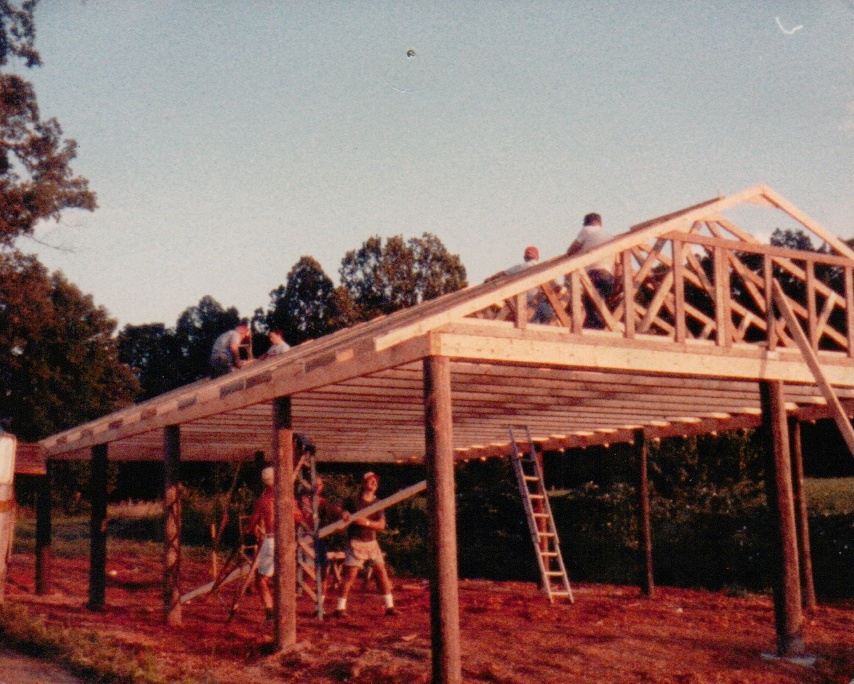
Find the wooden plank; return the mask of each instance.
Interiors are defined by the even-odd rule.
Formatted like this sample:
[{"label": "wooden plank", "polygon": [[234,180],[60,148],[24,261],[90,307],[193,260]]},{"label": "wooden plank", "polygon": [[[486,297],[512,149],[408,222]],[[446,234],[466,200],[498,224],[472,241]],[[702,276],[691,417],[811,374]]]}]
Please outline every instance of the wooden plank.
[{"label": "wooden plank", "polygon": [[777,655],[781,657],[795,657],[803,654],[803,618],[801,604],[797,543],[787,422],[783,399],[783,383],[777,381],[761,382],[761,391],[763,411],[763,423],[766,435],[766,482],[769,504],[777,523],[774,583],[774,602],[777,639]]},{"label": "wooden plank", "polygon": [[45,471],[37,485],[36,509],[35,558],[36,567],[35,576],[36,594],[42,596],[49,594],[52,588],[52,564],[51,553],[52,531],[51,463],[45,463]]},{"label": "wooden plank", "polygon": [[678,344],[682,344],[686,338],[685,297],[684,264],[684,243],[680,240],[673,240],[673,286],[675,329],[675,340]]},{"label": "wooden plank", "polygon": [[450,360],[446,357],[430,357],[424,360],[424,390],[426,463],[428,490],[428,562],[430,577],[431,634],[433,682],[437,684],[462,684],[462,675],[459,609],[453,439]]},{"label": "wooden plank", "polygon": [[844,268],[844,292],[846,320],[846,333],[847,349],[849,357],[854,358],[854,276],[851,265]]},{"label": "wooden plank", "polygon": [[641,589],[648,598],[655,598],[655,587],[653,569],[652,539],[648,475],[648,443],[643,429],[637,429],[634,436],[634,445],[638,475],[637,486],[638,490],[639,516],[639,556],[641,572]]},{"label": "wooden plank", "polygon": [[102,611],[105,604],[107,543],[107,445],[95,445],[91,451],[90,498],[91,505],[90,522],[89,594],[87,608],[93,611]]},{"label": "wooden plank", "polygon": [[246,563],[233,570],[220,580],[211,581],[184,594],[180,598],[180,603],[184,604],[200,596],[205,595],[231,582],[236,579],[244,578],[250,571],[251,567],[251,563]]},{"label": "wooden plank", "polygon": [[[269,401],[281,391],[296,393],[338,382],[421,359],[430,351],[428,339],[419,339],[386,351],[355,357],[306,373],[300,364],[281,365],[273,369],[274,381],[220,398],[217,384],[221,380],[205,381],[212,386],[202,391],[190,385],[199,397],[192,407],[180,412],[182,423],[196,420],[247,407],[257,403]],[[39,442],[47,458],[53,458],[65,452],[74,451],[100,443],[115,441],[164,427],[176,418],[177,398],[170,392],[167,405],[160,404],[165,399],[157,398],[149,401],[162,405],[156,416],[143,420],[141,414],[149,415],[145,403],[113,414],[123,416],[123,425],[112,429],[107,416]],[[244,373],[246,378],[252,378],[252,367],[232,374]],[[84,428],[93,431],[90,436],[81,435]]]},{"label": "wooden plank", "polygon": [[812,347],[817,348],[818,343],[817,332],[816,288],[815,275],[815,264],[807,261],[805,271],[806,293],[807,325],[806,333]]},{"label": "wooden plank", "polygon": [[854,429],[843,409],[835,392],[827,379],[816,354],[794,313],[779,283],[775,280],[773,284],[774,301],[786,320],[787,325],[803,355],[804,360],[809,368],[828,405],[833,411],[835,421],[848,447],[850,453],[854,456]]},{"label": "wooden plank", "polygon": [[295,504],[293,488],[294,476],[294,459],[291,402],[290,397],[278,397],[273,402],[271,419],[275,501],[276,510],[274,560],[276,571],[273,577],[274,611],[274,645],[278,651],[296,644],[296,563]]},{"label": "wooden plank", "polygon": [[180,426],[172,425],[164,429],[163,440],[164,490],[164,623],[171,627],[180,626],[182,621],[180,587],[181,528],[180,463],[181,442],[180,437]]},{"label": "wooden plank", "polygon": [[809,529],[808,503],[804,483],[804,476],[801,423],[796,419],[791,419],[789,424],[790,430],[793,493],[794,497],[798,547],[798,556],[801,578],[804,609],[814,610],[817,605],[813,574]]},{"label": "wooden plank", "polygon": [[[679,354],[673,354],[672,348],[664,345],[656,349],[636,343],[629,345],[619,339],[611,339],[608,346],[601,343],[597,337],[594,343],[569,345],[541,340],[525,340],[471,337],[464,335],[445,333],[440,338],[439,350],[449,357],[472,360],[601,369],[608,368],[624,371],[634,370],[640,372],[676,373],[695,376],[711,376],[737,378],[774,378],[792,382],[813,382],[813,376],[799,358],[795,359],[777,352],[777,357],[755,350],[751,353],[717,354],[705,348],[699,349],[689,347]],[[832,369],[839,385],[854,385],[854,368],[837,366]]]},{"label": "wooden plank", "polygon": [[38,443],[29,443],[18,441],[16,443],[14,470],[16,475],[34,475],[36,476],[45,475],[46,471],[45,458]]},{"label": "wooden plank", "polygon": [[715,247],[713,254],[715,297],[715,317],[717,329],[716,341],[719,346],[728,347],[732,345],[730,302],[731,288],[728,269],[726,263],[726,254],[722,248]]},{"label": "wooden plank", "polygon": [[339,520],[324,526],[318,532],[319,538],[324,538],[345,528],[355,521],[369,516],[377,512],[397,504],[422,492],[427,488],[427,481],[425,480],[400,490],[396,493],[375,502],[355,513],[351,514],[347,520]]},{"label": "wooden plank", "polygon": [[636,290],[632,266],[633,250],[625,250],[622,254],[623,303],[624,309],[624,332],[627,339],[634,339],[636,328],[636,321],[635,306]]}]

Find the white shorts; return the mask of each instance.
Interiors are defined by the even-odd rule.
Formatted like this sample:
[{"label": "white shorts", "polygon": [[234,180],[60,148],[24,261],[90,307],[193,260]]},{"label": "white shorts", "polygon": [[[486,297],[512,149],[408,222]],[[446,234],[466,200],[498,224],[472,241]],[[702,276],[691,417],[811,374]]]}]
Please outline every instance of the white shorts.
[{"label": "white shorts", "polygon": [[256,568],[257,573],[266,577],[271,577],[274,573],[274,538],[270,536],[264,539],[258,552],[258,562]]},{"label": "white shorts", "polygon": [[351,539],[346,550],[344,566],[352,566],[360,568],[364,567],[365,562],[369,561],[376,565],[382,565],[384,562],[384,557],[377,541],[364,541],[355,539]]}]

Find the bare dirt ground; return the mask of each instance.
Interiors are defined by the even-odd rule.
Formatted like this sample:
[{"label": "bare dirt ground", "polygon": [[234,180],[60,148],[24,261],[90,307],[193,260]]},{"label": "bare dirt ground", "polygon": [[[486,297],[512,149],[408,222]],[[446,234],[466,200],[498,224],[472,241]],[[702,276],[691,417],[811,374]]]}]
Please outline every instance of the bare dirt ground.
[{"label": "bare dirt ground", "polygon": [[[747,682],[786,684],[794,682],[848,684],[854,677],[854,604],[822,605],[806,619],[807,650],[818,658],[812,667],[762,658],[775,643],[771,598],[760,594],[734,597],[712,592],[659,588],[655,600],[644,599],[636,588],[604,585],[575,585],[575,604],[550,605],[534,584],[461,581],[460,589],[463,677],[466,683],[527,684],[531,682],[570,683],[733,684]],[[428,682],[430,678],[429,592],[426,582],[401,578],[394,580],[399,616],[384,617],[379,597],[359,584],[350,599],[350,617],[317,621],[308,599],[300,599],[297,647],[285,654],[271,654],[272,637],[256,596],[245,596],[232,623],[226,624],[237,583],[228,585],[218,594],[185,604],[181,628],[166,628],[162,623],[161,555],[155,546],[142,553],[109,551],[106,609],[98,614],[85,610],[89,562],[78,559],[54,559],[54,592],[46,597],[34,595],[33,557],[15,554],[10,565],[6,597],[51,623],[102,632],[134,649],[153,653],[169,680],[186,678],[206,684],[234,684],[296,682],[304,684]],[[210,567],[184,559],[182,569],[186,591],[207,581]]]}]

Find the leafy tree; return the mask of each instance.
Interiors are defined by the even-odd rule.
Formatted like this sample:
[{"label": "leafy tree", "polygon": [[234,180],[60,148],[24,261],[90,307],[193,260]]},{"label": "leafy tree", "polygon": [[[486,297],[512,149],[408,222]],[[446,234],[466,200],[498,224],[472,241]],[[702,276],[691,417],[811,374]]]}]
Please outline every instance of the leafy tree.
[{"label": "leafy tree", "polygon": [[188,384],[207,376],[209,371],[208,363],[212,346],[219,335],[237,326],[241,320],[236,308],[232,307],[225,309],[212,297],[204,295],[197,305],[189,307],[181,314],[177,322],[175,334],[181,358],[176,379],[178,386]]},{"label": "leafy tree", "polygon": [[111,412],[130,403],[140,388],[130,369],[119,361],[116,341],[113,335],[116,325],[103,307],[95,307],[90,295],[85,295],[59,272],[51,274],[35,257],[12,250],[0,250],[0,411],[5,426],[22,440],[35,440]]},{"label": "leafy tree", "polygon": [[181,351],[175,331],[167,328],[161,323],[137,325],[127,325],[118,335],[119,360],[132,368],[142,387],[142,392],[138,398],[144,401],[180,386],[182,361]]},{"label": "leafy tree", "polygon": [[425,232],[421,238],[412,238],[406,241],[400,236],[389,237],[384,244],[379,236],[370,237],[359,249],[347,252],[339,270],[342,286],[352,300],[354,307],[354,322],[366,320],[423,302],[467,286],[465,269],[458,255],[451,255],[437,236]]},{"label": "leafy tree", "polygon": [[281,285],[270,293],[271,305],[266,321],[269,327],[281,329],[287,343],[293,346],[310,339],[315,339],[334,331],[336,324],[337,300],[333,283],[313,257],[303,255],[288,274],[287,285]]},{"label": "leafy tree", "polygon": [[[42,120],[32,84],[18,75],[0,72],[0,245],[11,245],[20,235],[31,235],[39,220],[58,219],[62,210],[73,208],[92,210],[96,209],[96,196],[88,188],[88,180],[74,175],[69,165],[76,156],[76,141],[63,138],[62,129],[56,119]],[[0,68],[7,66],[11,59],[22,60],[27,67],[40,66],[40,57],[34,46],[35,29],[33,19],[36,0],[1,0],[0,5]]]}]

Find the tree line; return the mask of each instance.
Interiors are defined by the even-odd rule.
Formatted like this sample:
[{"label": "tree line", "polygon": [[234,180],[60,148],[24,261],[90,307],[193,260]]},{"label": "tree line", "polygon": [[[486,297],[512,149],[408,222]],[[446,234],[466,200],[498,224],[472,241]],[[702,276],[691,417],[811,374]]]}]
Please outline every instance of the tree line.
[{"label": "tree line", "polygon": [[[373,235],[359,247],[346,253],[339,269],[340,285],[336,286],[314,257],[303,255],[291,269],[285,283],[270,291],[268,307],[255,309],[250,321],[253,333],[253,351],[256,356],[262,354],[268,345],[266,334],[273,329],[280,330],[288,344],[292,346],[442,295],[466,287],[466,271],[458,255],[449,253],[440,239],[429,233],[406,240],[400,235],[384,239]],[[118,359],[134,370],[141,389],[137,399],[147,399],[205,377],[208,373],[208,356],[214,341],[221,333],[233,328],[242,320],[235,307],[225,308],[210,296],[205,296],[195,305],[188,307],[179,317],[173,328],[161,323],[125,326],[118,335]]]}]

